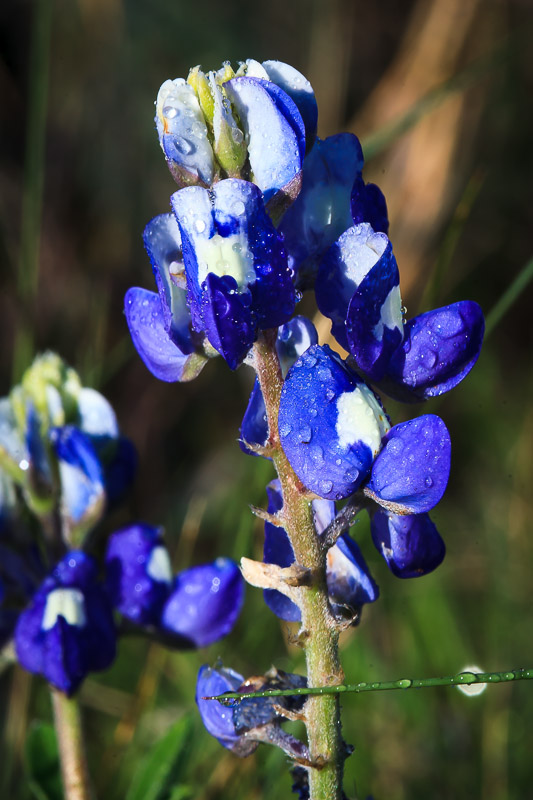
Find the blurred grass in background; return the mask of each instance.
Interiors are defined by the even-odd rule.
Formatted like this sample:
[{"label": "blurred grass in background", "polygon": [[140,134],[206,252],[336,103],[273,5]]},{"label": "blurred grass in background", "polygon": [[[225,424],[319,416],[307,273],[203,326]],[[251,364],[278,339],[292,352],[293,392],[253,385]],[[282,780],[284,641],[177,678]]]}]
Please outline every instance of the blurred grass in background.
[{"label": "blurred grass in background", "polygon": [[[165,526],[177,569],[222,555],[260,557],[263,533],[247,504],[263,504],[271,465],[241,456],[236,441],[252,378],[245,368],[232,375],[218,359],[192,384],[167,386],[151,377],[133,350],[122,314],[122,296],[130,285],[154,287],[140,235],[149,218],[166,210],[173,187],[153,130],[153,101],[163,79],[184,76],[193,64],[215,69],[223,60],[278,58],[294,64],[312,80],[319,101],[321,136],[348,129],[360,135],[370,158],[364,177],[378,182],[386,194],[408,315],[463,298],[476,299],[489,313],[532,255],[531,153],[533,68],[530,3],[517,0],[383,0],[378,4],[344,0],[272,0],[261,7],[237,0],[228,3],[152,0],[4,0],[0,9],[0,260],[2,265],[0,394],[4,395],[37,350],[56,349],[114,404],[123,429],[139,448],[140,472],[128,505],[109,524],[111,529],[134,517]],[[371,545],[366,520],[353,529],[381,589],[381,600],[364,612],[361,627],[345,635],[342,658],[348,681],[448,674],[474,662],[487,671],[533,665],[533,616],[532,459],[531,288],[526,288],[491,333],[475,371],[456,391],[425,406],[444,417],[454,442],[452,478],[445,498],[433,515],[449,551],[437,573],[413,582],[394,579]],[[453,688],[343,697],[344,734],[357,749],[347,763],[346,794],[379,800],[455,799],[516,800],[533,797],[532,686],[520,683],[491,688],[478,698],[467,698]],[[263,605],[260,591],[248,588],[245,611],[229,639],[200,653],[174,654],[140,641],[122,641],[119,659],[108,673],[87,680],[81,693],[97,797],[118,800],[140,781],[138,765],[171,726],[191,712],[197,667],[218,657],[245,675],[262,673],[273,663],[289,671],[302,669],[302,653],[290,645],[288,631]],[[290,796],[290,780],[284,755],[266,747],[242,762],[207,736],[193,711],[187,756],[175,761],[164,789],[152,791],[153,800],[276,799]],[[47,729],[34,725],[52,718],[45,685],[15,669],[0,674],[0,797],[58,799],[52,752],[46,795],[28,780],[27,753],[46,750]],[[412,415],[412,410],[386,404],[395,422]]]}]

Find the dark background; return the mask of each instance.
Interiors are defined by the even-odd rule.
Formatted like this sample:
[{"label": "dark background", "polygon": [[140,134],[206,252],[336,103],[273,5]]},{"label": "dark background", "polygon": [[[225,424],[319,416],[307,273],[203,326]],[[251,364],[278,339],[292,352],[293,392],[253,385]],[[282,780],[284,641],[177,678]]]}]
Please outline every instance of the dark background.
[{"label": "dark background", "polygon": [[[232,374],[218,358],[190,385],[165,385],[150,375],[131,346],[122,312],[123,294],[131,284],[153,289],[150,266],[140,238],[146,221],[167,209],[173,186],[154,132],[154,100],[160,84],[199,63],[209,70],[228,60],[279,58],[308,75],[318,96],[320,136],[348,129],[360,135],[367,157],[366,179],[377,181],[386,194],[407,316],[463,298],[476,299],[488,315],[532,255],[532,117],[531,4],[508,0],[425,0],[371,3],[315,0],[186,3],[182,0],[3,0],[0,11],[0,261],[2,269],[0,394],[4,396],[37,352],[53,348],[114,403],[123,431],[137,444],[141,467],[127,506],[108,523],[111,529],[134,517],[165,526],[177,569],[222,555],[260,557],[262,529],[247,505],[264,503],[270,465],[241,455],[236,441],[252,378],[246,367]],[[533,544],[531,534],[532,437],[531,288],[524,289],[506,316],[492,315],[493,326],[475,371],[457,390],[419,410],[443,415],[454,440],[452,474],[447,494],[433,516],[448,546],[447,560],[435,574],[412,582],[394,579],[371,546],[365,520],[353,529],[382,591],[380,601],[364,612],[361,628],[344,635],[342,659],[348,682],[454,673],[471,663],[488,670],[531,666]],[[343,697],[345,738],[357,747],[347,766],[346,791],[350,797],[396,800],[433,797],[497,800],[533,798],[532,734],[533,688],[525,682],[490,688],[478,698],[465,698],[455,688]],[[288,643],[287,632],[263,605],[259,591],[248,588],[245,611],[231,637],[205,652],[177,655],[140,642],[123,642],[120,658],[108,673],[88,679],[81,692],[97,796],[106,800],[124,797],[138,762],[175,720],[192,708],[197,666],[218,656],[245,675],[262,673],[271,665],[302,670],[302,654]],[[290,781],[283,756],[265,747],[242,763],[209,738],[198,721],[183,780],[196,800],[289,797]],[[44,684],[13,668],[0,673],[1,797],[34,797],[25,776],[24,740],[35,721],[51,719]],[[395,423],[412,415],[412,410],[386,404]],[[325,341],[329,325],[318,324]]]}]

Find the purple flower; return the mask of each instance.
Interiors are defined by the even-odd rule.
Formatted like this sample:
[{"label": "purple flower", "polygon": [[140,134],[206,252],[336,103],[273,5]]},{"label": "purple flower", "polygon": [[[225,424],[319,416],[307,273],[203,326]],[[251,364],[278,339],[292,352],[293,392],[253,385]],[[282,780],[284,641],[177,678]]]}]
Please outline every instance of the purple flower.
[{"label": "purple flower", "polygon": [[129,289],[125,298],[125,314],[133,342],[144,363],[156,378],[169,382],[190,380],[198,375],[207,360],[203,344],[203,337],[192,332],[190,312],[187,305],[185,280],[179,227],[172,214],[163,214],[156,217],[146,226],[143,237],[146,249],[150,258],[158,291],[157,294],[138,287]]},{"label": "purple flower", "polygon": [[145,524],[136,523],[125,527],[110,536],[106,554],[106,585],[114,607],[126,618],[137,625],[150,627],[154,631],[174,635],[176,646],[184,648],[206,646],[228,634],[237,620],[244,598],[244,585],[238,566],[228,558],[219,558],[212,563],[193,567],[173,575],[169,554],[163,542],[161,530]]},{"label": "purple flower", "polygon": [[472,301],[462,301],[418,316],[404,324],[398,270],[390,242],[384,233],[376,233],[369,223],[362,223],[345,231],[324,257],[318,273],[315,289],[319,309],[332,320],[332,333],[342,346],[350,352],[356,366],[368,380],[376,384],[388,394],[402,401],[414,402],[449,391],[467,375],[479,356],[484,332],[484,319],[480,307]]},{"label": "purple flower", "polygon": [[[347,533],[341,536],[333,547],[328,550],[327,558],[326,577],[330,604],[335,618],[358,623],[362,606],[378,599],[379,590],[371,575],[358,546]],[[288,536],[284,528],[265,521],[264,559],[266,563],[274,563],[284,568],[294,564],[294,553]],[[298,607],[287,597],[276,590],[269,589],[264,591],[265,602],[278,617],[287,621],[299,621],[301,617]],[[314,500],[312,504],[316,529],[319,536],[335,517],[335,503],[327,500]],[[283,506],[281,488],[278,480],[274,480],[267,486],[268,504],[268,512],[273,513],[281,511]]]},{"label": "purple flower", "polygon": [[106,669],[115,657],[116,637],[111,608],[103,587],[98,580],[98,567],[93,558],[80,551],[72,551],[65,556],[45,580],[35,594],[28,608],[20,614],[15,631],[15,646],[18,659],[21,665],[30,672],[41,675],[53,685],[68,694],[72,694],[89,672]]},{"label": "purple flower", "polygon": [[391,428],[386,415],[378,399],[364,382],[354,373],[328,348],[315,345],[308,349],[289,371],[282,390],[279,414],[279,430],[283,448],[295,472],[306,487],[320,496],[332,500],[347,497],[364,485],[366,494],[379,504],[396,513],[417,513],[429,510],[440,500],[447,484],[450,466],[450,438],[445,425],[439,417],[426,415]]},{"label": "purple flower", "polygon": [[218,558],[213,563],[190,568],[177,575],[163,610],[161,620],[161,627],[165,630],[189,641],[191,647],[206,647],[231,632],[241,610],[244,598],[244,584],[238,566],[228,558]]},{"label": "purple flower", "polygon": [[183,257],[187,282],[187,296],[194,330],[204,331],[210,343],[226,360],[233,370],[240,364],[255,340],[258,330],[276,327],[287,322],[294,310],[296,295],[281,238],[266,213],[258,186],[245,181],[230,179],[220,182],[210,191],[197,187],[184,188],[172,195],[172,203],[181,231]]},{"label": "purple flower", "polygon": [[429,573],[439,566],[445,556],[445,545],[434,524],[427,513],[399,516],[377,508],[372,515],[371,524],[372,539],[377,549],[386,561],[388,567],[397,577],[404,578],[418,577]]},{"label": "purple flower", "polygon": [[106,584],[113,606],[128,619],[140,625],[158,625],[164,605],[168,598],[173,580],[173,576],[169,554],[163,542],[161,530],[147,525],[137,523],[128,526],[114,533],[109,537],[105,559],[106,569]]},{"label": "purple flower", "polygon": [[320,262],[328,250],[343,232],[355,224],[368,221],[376,231],[388,232],[387,210],[384,198],[377,186],[365,184],[362,178],[363,154],[359,141],[353,134],[341,133],[323,140],[317,139],[313,147],[304,160],[301,191],[297,199],[284,215],[279,227],[284,236],[289,259],[289,264],[295,273],[297,285],[302,289],[313,287]]}]

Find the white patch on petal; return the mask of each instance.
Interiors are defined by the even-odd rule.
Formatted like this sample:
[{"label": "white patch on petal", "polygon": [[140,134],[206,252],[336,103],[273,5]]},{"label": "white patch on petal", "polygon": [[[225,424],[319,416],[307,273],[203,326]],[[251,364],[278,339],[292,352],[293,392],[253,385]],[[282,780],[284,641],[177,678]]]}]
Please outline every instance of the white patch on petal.
[{"label": "white patch on petal", "polygon": [[163,546],[158,546],[153,549],[147,565],[146,571],[149,577],[156,581],[170,584],[172,581],[173,574],[169,555],[167,549]]},{"label": "white patch on petal", "polygon": [[374,231],[369,223],[362,223],[354,227],[354,234],[346,237],[342,243],[344,265],[346,278],[354,282],[356,289],[362,281],[385,252],[389,240],[385,234]]},{"label": "white patch on petal", "polygon": [[49,593],[46,602],[41,628],[44,631],[51,630],[56,623],[59,617],[63,617],[66,622],[70,625],[78,627],[84,627],[86,623],[85,602],[83,594],[79,589],[71,588],[58,588]]},{"label": "white patch on petal", "polygon": [[[254,259],[252,254],[248,249],[247,242],[245,236],[236,233],[226,237],[216,234],[208,239],[198,238],[195,244],[196,253],[198,261],[198,282],[201,286],[208,274],[213,273],[218,276],[231,275],[237,283],[239,290],[242,290],[255,281]],[[244,215],[244,205],[242,202],[242,212]]]},{"label": "white patch on petal", "polygon": [[391,428],[387,418],[377,399],[369,388],[361,384],[352,391],[341,394],[337,401],[337,414],[336,431],[340,446],[345,447],[361,442],[367,445],[375,457],[380,450],[382,437]]},{"label": "white patch on petal", "polygon": [[394,286],[390,291],[385,300],[381,308],[380,315],[380,319],[373,331],[375,338],[382,341],[384,328],[392,329],[396,328],[401,331],[403,330],[402,304],[399,286]]}]

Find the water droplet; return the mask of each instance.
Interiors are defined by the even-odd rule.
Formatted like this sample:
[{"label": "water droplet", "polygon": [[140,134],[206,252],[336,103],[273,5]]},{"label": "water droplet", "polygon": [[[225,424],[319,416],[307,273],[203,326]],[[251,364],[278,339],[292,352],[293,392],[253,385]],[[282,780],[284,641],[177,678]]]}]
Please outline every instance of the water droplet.
[{"label": "water droplet", "polygon": [[426,488],[431,488],[434,484],[434,483],[433,479],[429,476],[427,476],[424,481]]},{"label": "water droplet", "polygon": [[323,463],[324,459],[324,452],[322,448],[318,445],[313,445],[310,449],[310,457],[314,464],[318,466]]},{"label": "water droplet", "polygon": [[28,460],[26,459],[22,459],[19,463],[19,467],[22,471],[26,471],[28,470],[30,465]]},{"label": "water droplet", "polygon": [[175,143],[176,149],[183,155],[189,155],[194,152],[195,147],[190,141],[184,138],[178,138]]},{"label": "water droplet", "polygon": [[280,426],[279,431],[281,437],[285,437],[289,435],[292,429],[290,424],[286,423],[285,423]]},{"label": "water droplet", "polygon": [[196,219],[194,225],[195,228],[198,233],[202,233],[205,231],[206,227],[206,223],[201,219]]},{"label": "water droplet", "polygon": [[365,682],[361,682],[357,685],[359,689],[363,689],[367,687],[369,685]]},{"label": "water droplet", "polygon": [[515,674],[512,672],[506,672],[504,676],[506,680],[514,680],[515,678]]},{"label": "water droplet", "polygon": [[330,480],[322,480],[319,484],[319,488],[322,493],[326,495],[330,493],[333,487],[333,482]]},{"label": "water droplet", "polygon": [[163,107],[163,115],[168,119],[173,119],[179,114],[178,109],[174,106],[173,106],[168,105]]},{"label": "water droplet", "polygon": [[232,131],[232,137],[235,142],[235,143],[240,144],[243,142],[244,136],[241,130],[237,128],[233,128]]},{"label": "water droplet", "polygon": [[297,438],[298,442],[303,443],[310,443],[312,436],[312,431],[309,425],[303,425],[298,432]]},{"label": "water droplet", "polygon": [[397,681],[396,685],[398,688],[405,689],[410,688],[412,684],[412,680],[408,679],[402,679]]}]

